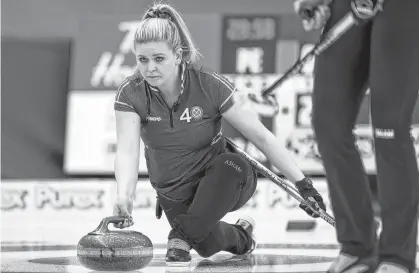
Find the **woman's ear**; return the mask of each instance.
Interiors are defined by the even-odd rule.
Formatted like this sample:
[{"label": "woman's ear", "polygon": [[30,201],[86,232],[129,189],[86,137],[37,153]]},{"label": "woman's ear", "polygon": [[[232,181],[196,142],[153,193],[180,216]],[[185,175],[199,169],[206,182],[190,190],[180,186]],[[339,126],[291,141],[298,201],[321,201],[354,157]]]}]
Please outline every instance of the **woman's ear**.
[{"label": "woman's ear", "polygon": [[179,49],[175,52],[175,56],[176,64],[179,64],[177,65],[181,64],[182,60],[182,58],[183,52],[181,48]]}]

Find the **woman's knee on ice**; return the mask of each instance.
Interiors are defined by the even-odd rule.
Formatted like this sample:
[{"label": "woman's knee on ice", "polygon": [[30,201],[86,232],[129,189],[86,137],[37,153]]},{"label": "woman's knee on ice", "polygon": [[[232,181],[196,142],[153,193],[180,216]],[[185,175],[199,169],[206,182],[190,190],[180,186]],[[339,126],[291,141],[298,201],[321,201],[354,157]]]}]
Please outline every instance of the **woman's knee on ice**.
[{"label": "woman's knee on ice", "polygon": [[204,258],[207,258],[219,252],[216,248],[207,243],[201,242],[202,243],[198,243],[194,248],[194,249],[198,254],[199,255]]}]

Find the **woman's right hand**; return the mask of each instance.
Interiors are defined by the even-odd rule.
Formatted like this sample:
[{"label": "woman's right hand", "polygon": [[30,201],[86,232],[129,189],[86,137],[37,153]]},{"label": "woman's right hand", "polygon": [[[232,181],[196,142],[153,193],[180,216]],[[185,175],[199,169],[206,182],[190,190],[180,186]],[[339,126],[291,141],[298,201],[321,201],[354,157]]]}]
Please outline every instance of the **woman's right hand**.
[{"label": "woman's right hand", "polygon": [[306,31],[310,31],[314,30],[321,29],[329,18],[331,14],[330,13],[329,5],[333,0],[295,0],[294,5],[295,12],[302,18],[302,23],[303,27]]},{"label": "woman's right hand", "polygon": [[114,227],[119,228],[126,228],[132,226],[134,223],[132,215],[133,206],[133,202],[132,198],[126,197],[117,197],[116,201],[114,205],[113,215],[116,216],[122,216],[126,217],[125,221],[123,223],[115,224],[114,223]]}]

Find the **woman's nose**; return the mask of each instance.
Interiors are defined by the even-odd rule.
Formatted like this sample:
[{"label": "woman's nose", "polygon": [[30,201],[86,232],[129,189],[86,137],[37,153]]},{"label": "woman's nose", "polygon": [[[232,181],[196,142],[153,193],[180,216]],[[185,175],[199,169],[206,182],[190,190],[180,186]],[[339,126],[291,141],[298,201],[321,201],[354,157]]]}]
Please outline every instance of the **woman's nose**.
[{"label": "woman's nose", "polygon": [[156,64],[155,66],[154,62],[150,62],[148,65],[147,70],[150,72],[154,71],[155,69],[156,71]]}]

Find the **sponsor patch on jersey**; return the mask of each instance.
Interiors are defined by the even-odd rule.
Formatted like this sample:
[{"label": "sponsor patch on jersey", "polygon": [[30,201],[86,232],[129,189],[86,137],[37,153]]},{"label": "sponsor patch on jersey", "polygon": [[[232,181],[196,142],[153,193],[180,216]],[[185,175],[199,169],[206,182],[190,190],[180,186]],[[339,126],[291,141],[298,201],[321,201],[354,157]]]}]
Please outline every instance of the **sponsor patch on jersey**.
[{"label": "sponsor patch on jersey", "polygon": [[191,115],[194,120],[198,120],[202,119],[203,115],[203,109],[199,106],[196,106],[192,107],[191,111]]},{"label": "sponsor patch on jersey", "polygon": [[157,117],[147,116],[146,119],[148,121],[157,122],[161,121],[161,117]]}]

